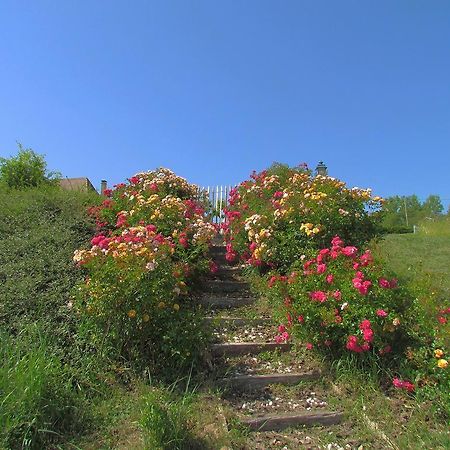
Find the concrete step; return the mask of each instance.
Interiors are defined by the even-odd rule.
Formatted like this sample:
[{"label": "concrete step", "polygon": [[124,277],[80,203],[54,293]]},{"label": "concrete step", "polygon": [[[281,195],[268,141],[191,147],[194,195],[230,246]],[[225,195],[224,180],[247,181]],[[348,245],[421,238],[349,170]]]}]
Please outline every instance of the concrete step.
[{"label": "concrete step", "polygon": [[272,414],[259,417],[254,417],[243,419],[240,422],[253,431],[280,431],[290,427],[301,426],[313,426],[318,425],[325,426],[337,424],[341,423],[343,419],[343,413],[339,412],[321,411],[308,411],[299,413],[279,414],[278,415]]},{"label": "concrete step", "polygon": [[219,386],[235,389],[241,391],[252,391],[260,389],[272,384],[294,385],[299,383],[301,381],[308,381],[317,380],[321,374],[317,369],[299,373],[284,373],[274,374],[252,375],[240,375],[222,379],[218,381]]},{"label": "concrete step", "polygon": [[245,282],[240,281],[226,280],[205,280],[202,284],[204,292],[222,293],[239,292],[244,292],[249,290],[249,284]]},{"label": "concrete step", "polygon": [[252,304],[258,300],[254,297],[233,297],[219,296],[205,295],[199,298],[198,302],[205,307],[209,308],[220,309],[226,309],[237,308],[248,305]]},{"label": "concrete step", "polygon": [[251,342],[253,343],[245,342],[240,343],[229,343],[215,344],[211,345],[211,354],[214,356],[235,356],[249,354],[258,354],[263,352],[279,350],[280,351],[285,352],[290,350],[291,346],[289,343],[271,343]]}]

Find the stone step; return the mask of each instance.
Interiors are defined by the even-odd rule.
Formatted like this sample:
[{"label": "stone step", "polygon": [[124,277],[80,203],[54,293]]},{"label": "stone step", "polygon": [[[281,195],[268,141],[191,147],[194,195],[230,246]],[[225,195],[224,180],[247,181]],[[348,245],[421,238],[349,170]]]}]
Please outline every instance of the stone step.
[{"label": "stone step", "polygon": [[218,381],[219,386],[235,389],[242,391],[250,391],[260,389],[272,384],[294,385],[299,383],[301,381],[308,381],[317,380],[321,374],[317,369],[299,373],[285,373],[256,375],[240,375],[222,379]]},{"label": "stone step", "polygon": [[258,300],[254,297],[237,297],[215,296],[206,295],[199,298],[198,302],[205,307],[209,308],[218,309],[226,309],[237,308],[252,304]]},{"label": "stone step", "polygon": [[343,419],[343,413],[339,412],[321,411],[305,411],[307,412],[272,415],[273,414],[243,419],[242,418],[241,423],[246,426],[252,431],[280,431],[290,427],[301,426],[313,426],[318,425],[325,426],[337,424],[341,423]]},{"label": "stone step", "polygon": [[272,320],[269,318],[254,318],[236,317],[224,316],[222,317],[206,317],[205,319],[207,322],[216,324],[219,326],[229,326],[233,327],[246,326],[262,325],[266,324],[268,325],[272,324]]},{"label": "stone step", "polygon": [[289,343],[267,343],[255,342],[251,343],[247,342],[240,343],[229,343],[215,344],[211,345],[211,352],[213,356],[235,356],[249,354],[256,354],[264,352],[271,351],[279,350],[285,352],[290,350],[291,346]]},{"label": "stone step", "polygon": [[245,282],[240,281],[228,280],[207,280],[202,283],[204,292],[223,293],[249,291],[249,284]]}]

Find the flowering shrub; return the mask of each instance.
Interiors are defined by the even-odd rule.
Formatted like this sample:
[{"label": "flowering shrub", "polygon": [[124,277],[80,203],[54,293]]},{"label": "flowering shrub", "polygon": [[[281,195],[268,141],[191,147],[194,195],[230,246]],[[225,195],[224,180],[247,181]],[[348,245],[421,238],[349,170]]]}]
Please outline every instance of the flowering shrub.
[{"label": "flowering shrub", "polygon": [[313,176],[306,166],[291,168],[278,164],[258,174],[253,173],[251,179],[243,182],[231,192],[228,208],[225,212],[229,222],[225,229],[229,242],[229,259],[240,255],[254,266],[266,265],[286,271],[295,260],[308,249],[317,249],[327,244],[333,236],[337,234],[354,245],[361,245],[376,235],[379,230],[377,213],[380,209],[382,200],[378,197],[371,197],[370,189],[347,188],[343,182],[327,176]]},{"label": "flowering shrub", "polygon": [[102,346],[106,339],[110,346],[129,359],[145,356],[144,363],[155,362],[181,364],[190,360],[201,348],[197,339],[204,339],[195,313],[190,306],[189,290],[195,275],[210,269],[206,253],[216,229],[206,220],[202,206],[196,198],[197,188],[165,168],[146,173],[142,173],[130,178],[128,183],[117,185],[114,190],[105,193],[108,197],[100,207],[90,208],[96,219],[99,232],[91,239],[91,248],[78,250],[74,253],[74,261],[88,273],[85,282],[79,287],[76,308],[97,330],[93,337]]},{"label": "flowering shrub", "polygon": [[369,250],[362,252],[353,246],[346,246],[339,237],[334,237],[330,246],[315,253],[313,258],[305,259],[292,268],[292,272],[287,276],[269,274],[267,283],[269,295],[276,301],[283,299],[282,307],[285,313],[285,326],[302,339],[316,347],[330,348],[338,353],[347,352],[361,353],[366,352],[376,352],[380,355],[402,352],[414,339],[414,334],[416,307],[415,300],[399,287],[395,279],[388,279],[384,274],[382,268],[376,264]]}]

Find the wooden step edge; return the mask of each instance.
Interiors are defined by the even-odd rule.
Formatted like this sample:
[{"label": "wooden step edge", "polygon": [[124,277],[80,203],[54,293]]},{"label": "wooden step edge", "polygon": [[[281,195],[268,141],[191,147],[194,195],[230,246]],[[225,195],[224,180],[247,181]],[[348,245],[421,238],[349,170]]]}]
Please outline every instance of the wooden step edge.
[{"label": "wooden step edge", "polygon": [[197,300],[198,303],[205,307],[220,309],[226,309],[237,308],[255,303],[257,299],[254,297],[202,297]]},{"label": "wooden step edge", "polygon": [[291,350],[291,344],[287,343],[278,343],[245,342],[241,343],[231,343],[211,344],[211,354],[214,356],[234,356],[248,354],[256,354],[261,353],[267,351],[272,351],[279,350],[285,352]]},{"label": "wooden step edge", "polygon": [[300,413],[295,413],[271,415],[241,419],[241,423],[247,427],[252,431],[280,431],[289,427],[302,426],[309,426],[307,427],[318,425],[326,426],[338,424],[342,422],[344,416],[343,412],[320,411],[307,411]]},{"label": "wooden step edge", "polygon": [[204,319],[210,323],[215,323],[219,325],[238,326],[247,325],[251,326],[252,325],[259,325],[272,324],[272,319],[268,318],[256,318],[234,317],[227,316],[221,317],[213,317],[209,316]]},{"label": "wooden step edge", "polygon": [[321,372],[318,370],[312,370],[308,371],[295,373],[279,373],[271,374],[249,375],[242,375],[219,379],[217,384],[223,387],[234,388],[240,390],[253,390],[265,387],[271,384],[294,385],[302,381],[311,381],[316,380],[321,376]]}]

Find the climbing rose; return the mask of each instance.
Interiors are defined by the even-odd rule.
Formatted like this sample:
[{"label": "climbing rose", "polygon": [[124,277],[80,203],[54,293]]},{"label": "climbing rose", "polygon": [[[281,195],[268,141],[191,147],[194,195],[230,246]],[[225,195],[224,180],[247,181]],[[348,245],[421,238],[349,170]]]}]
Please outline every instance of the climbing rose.
[{"label": "climbing rose", "polygon": [[410,381],[404,380],[404,381],[398,378],[394,378],[392,382],[395,387],[401,389],[405,389],[409,392],[410,392],[414,391],[415,387],[414,386]]},{"label": "climbing rose", "polygon": [[313,291],[315,292],[311,292],[310,295],[311,299],[316,300],[322,303],[326,301],[327,300],[327,296],[325,292],[321,291]]},{"label": "climbing rose", "polygon": [[317,273],[320,274],[324,273],[326,270],[326,265],[324,264],[318,264],[317,269]]},{"label": "climbing rose", "polygon": [[376,315],[379,317],[386,317],[388,315],[387,312],[382,309],[378,309],[376,312]]},{"label": "climbing rose", "polygon": [[353,246],[347,246],[343,248],[342,249],[342,254],[344,254],[346,256],[353,257],[357,252],[357,248]]}]

